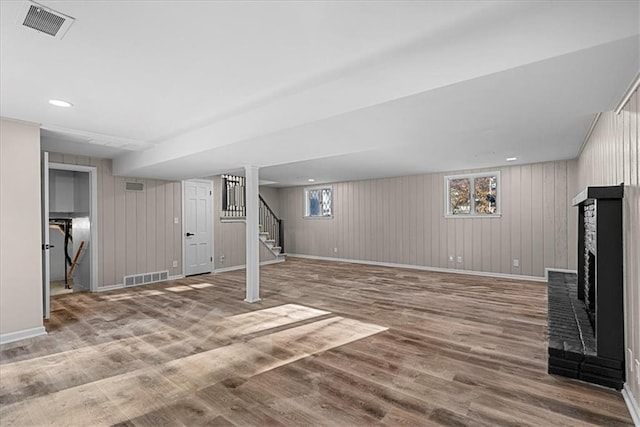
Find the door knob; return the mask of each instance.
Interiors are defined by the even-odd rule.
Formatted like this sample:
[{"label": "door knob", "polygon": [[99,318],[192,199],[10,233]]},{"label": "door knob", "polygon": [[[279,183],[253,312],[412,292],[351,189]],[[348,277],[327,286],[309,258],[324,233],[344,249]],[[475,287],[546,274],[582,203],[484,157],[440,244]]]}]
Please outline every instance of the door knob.
[{"label": "door knob", "polygon": [[188,231],[185,235],[188,237],[195,235],[193,234],[195,233],[190,233]]}]

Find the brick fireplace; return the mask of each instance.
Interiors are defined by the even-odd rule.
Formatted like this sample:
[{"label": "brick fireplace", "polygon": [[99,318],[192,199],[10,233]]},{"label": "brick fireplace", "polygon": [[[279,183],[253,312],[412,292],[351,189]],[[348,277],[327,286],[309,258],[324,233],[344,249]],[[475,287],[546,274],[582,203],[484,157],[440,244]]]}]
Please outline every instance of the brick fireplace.
[{"label": "brick fireplace", "polygon": [[578,207],[578,274],[550,272],[548,297],[549,307],[548,317],[549,333],[549,373],[566,376],[615,388],[621,390],[624,380],[623,259],[622,234],[622,200],[625,187],[621,186],[603,187],[588,187],[573,199],[573,205]]}]

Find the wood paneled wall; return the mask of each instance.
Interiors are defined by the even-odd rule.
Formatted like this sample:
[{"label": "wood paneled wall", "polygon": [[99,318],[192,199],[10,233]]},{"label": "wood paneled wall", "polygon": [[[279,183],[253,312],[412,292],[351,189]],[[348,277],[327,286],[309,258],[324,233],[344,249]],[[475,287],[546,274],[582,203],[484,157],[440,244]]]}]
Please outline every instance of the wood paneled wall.
[{"label": "wood paneled wall", "polygon": [[[332,184],[334,193],[334,217],[330,219],[304,219],[304,187],[280,189],[280,207],[285,226],[285,246],[288,253],[454,269],[536,276],[544,276],[544,267],[575,268],[575,256],[568,257],[569,241],[575,242],[573,211],[569,207],[568,187],[575,181],[575,160],[468,171],[461,171],[339,183]],[[502,217],[498,218],[444,218],[444,175],[484,171],[499,170],[501,174]],[[519,267],[513,267],[513,259],[519,259]],[[462,257],[462,263],[457,262],[457,257]]]},{"label": "wood paneled wall", "polygon": [[[93,166],[97,168],[98,185],[98,286],[102,287],[121,283],[125,275],[167,270],[171,276],[182,274],[181,235],[182,210],[181,203],[181,183],[146,179],[132,179],[112,176],[111,159],[101,159],[54,153],[50,153],[50,162]],[[124,190],[125,180],[144,182],[145,186],[144,192],[132,192]],[[177,267],[173,267],[173,260],[177,261]],[[174,218],[178,218],[178,224],[174,223]]]},{"label": "wood paneled wall", "polygon": [[625,182],[624,208],[625,296],[626,344],[633,353],[633,360],[627,360],[627,383],[640,406],[640,384],[638,372],[640,364],[631,368],[631,364],[640,361],[640,165],[640,144],[639,140],[640,126],[640,97],[637,90],[619,114],[612,112],[604,113],[599,120],[577,163],[578,180],[575,192],[587,186],[616,185]]}]

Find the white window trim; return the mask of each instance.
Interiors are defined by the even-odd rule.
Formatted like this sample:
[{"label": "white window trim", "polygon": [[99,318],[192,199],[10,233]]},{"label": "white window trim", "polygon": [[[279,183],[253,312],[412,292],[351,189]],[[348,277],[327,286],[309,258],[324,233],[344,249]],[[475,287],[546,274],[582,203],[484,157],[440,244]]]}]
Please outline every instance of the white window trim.
[{"label": "white window trim", "polygon": [[[489,171],[485,172],[473,173],[466,174],[448,175],[444,177],[444,218],[497,218],[501,217],[501,206],[502,200],[501,191],[502,185],[501,180],[500,171]],[[492,214],[481,214],[473,213],[475,210],[475,200],[474,193],[475,189],[474,180],[477,177],[485,177],[487,176],[496,176],[497,180],[497,190],[496,195],[497,199],[496,206],[496,213]],[[466,178],[470,180],[470,189],[472,193],[470,195],[471,213],[467,214],[452,214],[450,211],[450,199],[449,184],[450,180],[461,179]]]},{"label": "white window trim", "polygon": [[[314,220],[333,219],[334,215],[335,206],[334,205],[334,190],[332,185],[317,185],[319,186],[307,187],[304,188],[304,213],[303,218],[306,219]],[[331,189],[331,215],[319,216],[309,216],[309,207],[308,192],[312,190],[318,190],[321,189]]]}]

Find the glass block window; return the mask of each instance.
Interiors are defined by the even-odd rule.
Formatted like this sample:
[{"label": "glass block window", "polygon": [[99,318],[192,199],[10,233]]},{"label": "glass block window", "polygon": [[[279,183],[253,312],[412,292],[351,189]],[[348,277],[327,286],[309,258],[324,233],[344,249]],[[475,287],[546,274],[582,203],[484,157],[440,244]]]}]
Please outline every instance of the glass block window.
[{"label": "glass block window", "polygon": [[445,217],[455,217],[500,216],[499,204],[500,200],[500,188],[499,184],[500,176],[500,172],[488,172],[488,173],[448,176],[445,177]]},{"label": "glass block window", "polygon": [[323,187],[321,188],[313,188],[305,190],[305,217],[316,218],[325,217],[332,217],[332,187]]}]

